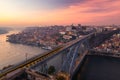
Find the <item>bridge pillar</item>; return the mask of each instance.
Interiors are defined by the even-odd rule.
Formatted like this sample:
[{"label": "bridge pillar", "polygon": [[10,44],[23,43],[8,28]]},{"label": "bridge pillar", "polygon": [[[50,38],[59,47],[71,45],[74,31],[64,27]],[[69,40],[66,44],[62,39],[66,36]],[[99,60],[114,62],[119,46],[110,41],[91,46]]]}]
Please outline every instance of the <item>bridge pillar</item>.
[{"label": "bridge pillar", "polygon": [[68,72],[69,72],[69,70],[71,58],[73,54],[74,46],[73,46],[68,49],[69,51],[67,54],[66,58],[63,63],[61,70],[61,71]]},{"label": "bridge pillar", "polygon": [[87,52],[90,47],[89,46],[89,42],[87,37],[86,40],[83,40],[73,45],[69,48],[68,49],[69,51],[66,56],[66,60],[65,58],[62,66],[62,67],[60,71],[63,72],[65,72],[69,74],[70,76],[71,78],[71,76],[77,68],[80,63],[83,59]]},{"label": "bridge pillar", "polygon": [[80,43],[78,43],[75,48],[73,54],[72,60],[70,64],[69,73],[70,75],[72,73],[75,66],[75,60],[77,59],[78,55],[78,50],[80,47]]},{"label": "bridge pillar", "polygon": [[78,57],[80,53],[78,52],[80,47],[80,41],[79,43],[74,45],[67,49],[70,51],[67,53],[66,58],[63,63],[61,70],[62,71],[67,73],[70,74],[72,69],[73,68],[75,63],[76,57]]}]

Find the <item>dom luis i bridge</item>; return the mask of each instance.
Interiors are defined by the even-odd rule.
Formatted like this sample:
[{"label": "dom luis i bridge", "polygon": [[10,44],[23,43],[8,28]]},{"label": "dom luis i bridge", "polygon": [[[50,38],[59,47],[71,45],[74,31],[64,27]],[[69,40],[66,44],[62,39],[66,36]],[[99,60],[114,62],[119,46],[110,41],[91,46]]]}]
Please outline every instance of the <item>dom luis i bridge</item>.
[{"label": "dom luis i bridge", "polygon": [[[58,74],[58,73],[62,75],[62,73],[66,73],[68,75],[63,75],[67,77],[67,80],[72,80],[75,74],[78,70],[81,65],[83,60],[86,55],[90,55],[90,53],[90,52],[94,52],[94,53],[96,52],[91,49],[96,46],[97,46],[114,34],[119,32],[120,30],[118,29],[116,30],[101,32],[94,32],[88,35],[82,37],[73,41],[69,42],[54,49],[41,55],[36,56],[24,62],[18,64],[6,69],[1,71],[0,74],[0,80],[15,80],[15,78],[19,75],[21,75],[25,70],[32,78],[36,78],[34,77],[39,76],[30,70],[32,70],[36,71],[41,74],[46,76],[47,78],[48,74],[48,69],[50,66],[54,66],[56,70],[55,73]],[[39,80],[43,80],[45,79],[41,79]],[[54,80],[54,76],[53,79],[51,80]],[[91,55],[95,55],[93,54],[91,54]],[[115,55],[118,56],[120,55]],[[97,51],[96,53],[98,53]],[[111,53],[110,55],[112,55]],[[36,79],[32,79],[34,80]]]}]

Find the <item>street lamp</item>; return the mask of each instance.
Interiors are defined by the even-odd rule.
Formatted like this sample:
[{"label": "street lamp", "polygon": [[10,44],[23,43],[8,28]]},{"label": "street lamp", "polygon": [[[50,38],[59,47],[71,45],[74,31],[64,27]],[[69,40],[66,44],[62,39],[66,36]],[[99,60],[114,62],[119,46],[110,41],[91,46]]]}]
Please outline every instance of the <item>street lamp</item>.
[{"label": "street lamp", "polygon": [[27,59],[28,53],[25,53],[26,63],[27,61]]}]

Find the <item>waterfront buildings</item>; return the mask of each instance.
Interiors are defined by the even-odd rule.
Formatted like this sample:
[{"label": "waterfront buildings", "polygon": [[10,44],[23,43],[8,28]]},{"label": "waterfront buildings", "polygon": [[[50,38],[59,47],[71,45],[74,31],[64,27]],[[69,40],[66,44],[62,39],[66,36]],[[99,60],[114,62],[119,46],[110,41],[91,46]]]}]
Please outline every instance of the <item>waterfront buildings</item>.
[{"label": "waterfront buildings", "polygon": [[58,46],[68,42],[75,39],[79,38],[81,36],[86,35],[90,33],[95,31],[95,29],[91,27],[81,26],[82,25],[73,26],[75,25],[65,26],[60,26],[54,25],[56,26],[42,27],[29,27],[24,30],[21,32],[17,34],[13,34],[8,36],[8,40],[9,42],[23,44],[35,46],[39,46],[43,48],[46,47],[46,48],[49,47],[49,49],[52,49]]},{"label": "waterfront buildings", "polygon": [[120,53],[120,33],[116,34],[114,34],[111,38],[105,41],[104,43],[97,47],[95,47],[95,49],[101,51],[105,51],[113,53]]}]

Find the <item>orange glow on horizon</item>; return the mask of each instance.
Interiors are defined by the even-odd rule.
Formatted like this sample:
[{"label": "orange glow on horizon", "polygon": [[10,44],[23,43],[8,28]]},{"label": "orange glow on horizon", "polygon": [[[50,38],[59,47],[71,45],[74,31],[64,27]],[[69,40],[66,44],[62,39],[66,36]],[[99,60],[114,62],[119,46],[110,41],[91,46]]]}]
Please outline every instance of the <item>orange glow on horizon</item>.
[{"label": "orange glow on horizon", "polygon": [[[120,20],[118,20],[119,15],[120,13],[119,8],[120,10],[120,1],[118,0],[117,0],[113,2],[107,2],[107,0],[94,0],[90,1],[87,1],[82,3],[74,4],[64,8],[64,7],[59,9],[47,10],[32,10],[34,11],[26,10],[27,11],[20,9],[20,10],[9,8],[9,5],[8,8],[4,10],[4,8],[2,9],[0,8],[1,9],[0,13],[0,25],[10,25],[10,26],[14,25],[18,26],[37,25],[52,25],[56,24],[60,25],[65,25],[75,23],[75,24],[79,23],[86,24],[109,24],[113,23],[118,24]],[[8,9],[10,10],[7,10]]]}]

